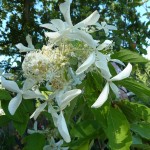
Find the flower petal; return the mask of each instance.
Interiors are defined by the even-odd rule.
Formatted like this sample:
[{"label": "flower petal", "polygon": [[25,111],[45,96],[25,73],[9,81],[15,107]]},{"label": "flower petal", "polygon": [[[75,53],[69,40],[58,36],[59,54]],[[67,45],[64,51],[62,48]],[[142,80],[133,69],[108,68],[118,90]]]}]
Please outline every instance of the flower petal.
[{"label": "flower petal", "polygon": [[61,110],[65,109],[67,105],[69,105],[71,100],[72,100],[77,96],[80,94],[81,94],[82,91],[79,89],[73,89],[75,90],[71,90],[66,92],[62,95],[62,98],[61,96],[58,103],[59,105]]},{"label": "flower petal", "polygon": [[72,26],[72,23],[70,15],[70,0],[65,0],[65,2],[60,4],[59,7],[60,10],[63,15],[65,20],[68,24]]},{"label": "flower petal", "polygon": [[23,91],[25,91],[31,89],[36,83],[36,81],[32,79],[28,79],[30,78],[26,79],[23,85]]},{"label": "flower petal", "polygon": [[129,62],[125,69],[118,74],[114,77],[109,80],[112,81],[117,81],[125,79],[125,78],[129,77],[132,70],[132,66]]},{"label": "flower petal", "polygon": [[76,28],[86,27],[86,26],[90,25],[94,25],[98,20],[100,16],[100,15],[97,10],[95,11],[89,16],[85,19],[74,26]]},{"label": "flower petal", "polygon": [[94,52],[89,55],[89,56],[81,66],[76,70],[76,74],[78,75],[84,72],[85,71],[94,63],[95,59],[95,53]]},{"label": "flower petal", "polygon": [[62,110],[60,114],[58,117],[57,125],[59,132],[63,138],[68,144],[71,140],[68,130],[65,119],[63,115]]},{"label": "flower petal", "polygon": [[120,92],[119,88],[113,83],[111,81],[109,84],[112,90],[116,96],[118,98],[119,98]]},{"label": "flower petal", "polygon": [[56,32],[45,32],[45,36],[50,38],[51,39],[55,39],[60,37],[62,35],[60,33]]},{"label": "flower petal", "polygon": [[52,18],[51,23],[56,27],[57,31],[61,31],[65,30],[65,24],[62,20],[58,19],[53,19]]},{"label": "flower petal", "polygon": [[95,102],[91,107],[93,108],[97,108],[102,106],[108,98],[109,90],[109,83],[107,82],[104,88],[98,98]]},{"label": "flower petal", "polygon": [[96,48],[98,49],[96,50],[103,50],[105,47],[106,49],[111,46],[112,42],[113,41],[107,40],[106,40]]},{"label": "flower petal", "polygon": [[56,111],[53,107],[53,106],[49,104],[48,107],[48,114],[49,112],[52,116],[55,127],[57,127],[57,125],[58,115]]},{"label": "flower petal", "polygon": [[34,49],[34,45],[32,44],[32,40],[31,35],[28,34],[26,37],[26,40],[28,44],[28,48],[30,48]]},{"label": "flower petal", "polygon": [[40,105],[33,113],[30,117],[30,118],[34,118],[35,121],[39,115],[44,109],[47,105],[47,102],[45,102],[41,104]]},{"label": "flower petal", "polygon": [[22,94],[18,93],[20,94],[17,94],[17,96],[11,99],[10,103],[9,101],[8,109],[11,115],[15,115],[14,114],[19,106],[22,100]]},{"label": "flower petal", "polygon": [[119,64],[123,66],[125,66],[125,64],[121,61],[117,59],[111,59],[109,60]]},{"label": "flower petal", "polygon": [[35,49],[34,48],[30,48],[25,46],[21,43],[19,43],[15,45],[20,51],[18,52],[25,52],[34,51]]},{"label": "flower petal", "polygon": [[17,93],[21,92],[21,91],[18,86],[16,82],[8,80],[7,80],[3,77],[1,77],[1,82],[3,87],[12,92],[16,92]]},{"label": "flower petal", "polygon": [[43,27],[49,29],[53,31],[56,31],[57,33],[58,30],[54,25],[50,23],[45,23],[47,24],[41,24],[40,27]]}]

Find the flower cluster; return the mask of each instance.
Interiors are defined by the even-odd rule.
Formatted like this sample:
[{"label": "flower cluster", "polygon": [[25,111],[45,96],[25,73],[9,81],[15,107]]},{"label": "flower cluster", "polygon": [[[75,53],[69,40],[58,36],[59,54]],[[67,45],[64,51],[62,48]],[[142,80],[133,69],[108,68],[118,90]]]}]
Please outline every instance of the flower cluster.
[{"label": "flower cluster", "polygon": [[[100,24],[98,22],[100,16],[97,10],[92,13],[92,14],[82,21],[74,25],[71,20],[70,13],[70,0],[65,0],[59,7],[65,21],[58,19],[52,19],[50,23],[42,24],[41,27],[51,30],[50,32],[45,32],[45,36],[48,37],[48,44],[43,46],[41,50],[37,49],[33,46],[31,36],[28,35],[26,38],[28,45],[27,47],[20,43],[15,46],[21,51],[19,52],[27,52],[22,65],[23,73],[26,79],[23,84],[23,88],[21,90],[18,86],[17,83],[13,81],[7,80],[3,77],[1,79],[3,87],[12,92],[16,93],[16,97],[12,98],[8,106],[9,112],[13,115],[16,111],[23,99],[35,99],[41,102],[40,104],[33,113],[30,118],[34,118],[36,120],[40,113],[45,110],[51,114],[55,127],[57,128],[60,134],[66,142],[70,142],[71,140],[65,119],[64,115],[65,111],[65,108],[69,105],[72,100],[82,93],[81,89],[76,89],[77,85],[81,84],[85,77],[88,72],[92,71],[99,70],[102,76],[106,80],[106,84],[95,103],[90,107],[94,108],[98,108],[103,105],[108,98],[109,90],[109,86],[117,97],[119,97],[119,90],[117,86],[112,82],[128,78],[132,70],[132,66],[130,63],[119,73],[113,77],[109,69],[108,62],[118,63],[123,66],[126,66],[119,60],[115,59],[111,59],[111,57],[108,53],[107,50],[112,48],[114,43],[110,40],[106,40],[103,42],[93,39],[91,33],[95,31],[102,30],[108,35],[110,30],[116,30],[116,27],[109,25],[107,25],[105,21]],[[52,145],[56,147],[61,145],[63,141],[56,143],[52,136],[49,140],[50,145],[45,146],[44,149],[49,149]],[[47,95],[43,94],[39,89],[40,85],[44,85],[50,93]],[[93,31],[89,30],[93,28]]]}]

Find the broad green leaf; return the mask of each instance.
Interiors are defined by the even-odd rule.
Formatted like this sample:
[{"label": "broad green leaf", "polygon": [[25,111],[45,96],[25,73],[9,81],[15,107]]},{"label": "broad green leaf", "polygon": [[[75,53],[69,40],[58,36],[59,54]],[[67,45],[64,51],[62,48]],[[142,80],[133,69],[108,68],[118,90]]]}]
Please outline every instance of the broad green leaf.
[{"label": "broad green leaf", "polygon": [[112,59],[118,59],[122,61],[123,62],[138,63],[146,63],[149,61],[143,57],[142,56],[135,52],[133,52],[129,50],[120,50],[122,51],[116,52],[113,54],[111,56]]},{"label": "broad green leaf", "polygon": [[150,150],[150,146],[147,144],[134,144],[130,146],[136,148],[138,149],[136,150]]},{"label": "broad green leaf", "polygon": [[11,100],[11,96],[8,91],[4,90],[5,89],[0,89],[0,100],[4,101],[2,100],[10,101]]},{"label": "broad green leaf", "polygon": [[125,79],[121,81],[118,81],[119,84],[125,87],[132,92],[142,99],[146,96],[146,97],[150,97],[150,88],[143,84],[136,81],[132,79],[128,79],[130,78],[126,79]]},{"label": "broad green leaf", "polygon": [[1,104],[2,108],[7,116],[9,118],[14,121],[22,123],[24,123],[25,119],[26,121],[26,116],[28,116],[28,114],[24,108],[23,104],[21,104],[17,110],[14,115],[11,115],[8,110],[8,105],[9,101],[3,101]]},{"label": "broad green leaf", "polygon": [[2,127],[6,125],[11,121],[6,115],[2,115],[1,117],[0,115],[0,127]]},{"label": "broad green leaf", "polygon": [[138,124],[134,123],[135,124],[131,124],[131,130],[136,133],[140,135],[140,136],[149,140],[150,138],[150,124],[148,123],[142,123]]},{"label": "broad green leaf", "polygon": [[24,122],[22,123],[15,121],[13,121],[13,124],[16,129],[20,135],[23,135],[24,134],[28,124],[29,116],[25,115],[27,116],[24,116]]},{"label": "broad green leaf", "polygon": [[81,122],[74,126],[70,133],[71,133],[72,136],[80,138],[90,138],[90,137],[98,135],[99,133],[100,126],[99,125],[97,122],[98,121],[92,120],[88,120]]},{"label": "broad green leaf", "polygon": [[44,135],[37,133],[33,134],[32,134],[24,138],[26,139],[24,139],[25,147],[24,146],[23,150],[42,150],[45,144],[45,139]]},{"label": "broad green leaf", "polygon": [[108,124],[107,133],[106,132],[108,139],[110,148],[113,150],[128,150],[130,146],[132,143],[132,139],[130,133],[129,124],[126,118],[123,113],[118,109],[120,108],[112,108],[111,106],[107,119]]},{"label": "broad green leaf", "polygon": [[77,149],[79,150],[89,150],[89,141],[86,142],[81,146]]},{"label": "broad green leaf", "polygon": [[150,108],[149,108],[146,106],[145,105],[132,102],[127,101],[129,100],[123,100],[125,101],[121,101],[117,103],[117,104],[123,112],[127,118],[130,122],[135,122],[144,121],[150,123]]}]

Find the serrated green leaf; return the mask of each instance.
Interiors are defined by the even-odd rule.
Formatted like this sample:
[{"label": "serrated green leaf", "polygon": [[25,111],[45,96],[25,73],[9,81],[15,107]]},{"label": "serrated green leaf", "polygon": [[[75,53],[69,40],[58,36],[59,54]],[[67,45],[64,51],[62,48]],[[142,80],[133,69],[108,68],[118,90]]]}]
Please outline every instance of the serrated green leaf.
[{"label": "serrated green leaf", "polygon": [[0,100],[4,101],[3,100],[9,101],[10,99],[11,101],[11,96],[8,91],[4,90],[5,89],[0,89]]},{"label": "serrated green leaf", "polygon": [[121,109],[126,116],[129,121],[131,122],[144,121],[150,123],[150,108],[149,108],[146,106],[145,105],[132,102],[128,101],[129,100],[126,100],[122,101],[117,103],[117,104]]},{"label": "serrated green leaf", "polygon": [[112,108],[111,106],[110,111],[107,118],[108,126],[107,130],[107,134],[109,142],[109,145],[112,150],[128,150],[132,143],[132,140],[129,128],[129,124],[126,118],[123,113],[118,109],[120,108]]},{"label": "serrated green leaf", "polygon": [[113,54],[111,56],[112,59],[118,59],[122,61],[123,62],[138,63],[146,63],[149,61],[143,57],[142,56],[135,52],[133,52],[129,50],[120,50],[122,51],[116,52]]},{"label": "serrated green leaf", "polygon": [[44,135],[37,133],[33,134],[32,134],[24,138],[26,139],[24,139],[25,147],[24,146],[23,150],[42,150],[45,144],[45,139]]},{"label": "serrated green leaf", "polygon": [[150,88],[143,84],[136,81],[132,79],[128,79],[130,78],[126,79],[125,79],[121,81],[118,81],[118,83],[116,81],[117,85],[119,83],[121,85],[125,87],[129,90],[133,92],[135,94],[142,99],[145,97],[148,97],[146,96],[150,97]]},{"label": "serrated green leaf", "polygon": [[138,124],[135,123],[133,124],[131,124],[131,130],[136,133],[140,135],[140,136],[149,140],[150,138],[150,124],[148,123],[138,123],[140,124],[136,123]]}]

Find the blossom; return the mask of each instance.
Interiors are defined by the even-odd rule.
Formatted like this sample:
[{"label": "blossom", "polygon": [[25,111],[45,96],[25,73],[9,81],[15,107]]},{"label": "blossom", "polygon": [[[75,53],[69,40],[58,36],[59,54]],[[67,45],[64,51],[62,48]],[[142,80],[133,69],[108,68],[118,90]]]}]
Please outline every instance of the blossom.
[{"label": "blossom", "polygon": [[110,86],[112,90],[116,95],[117,97],[119,94],[119,90],[117,86],[113,83],[113,81],[117,81],[122,80],[128,77],[129,77],[130,74],[132,70],[132,66],[129,62],[128,64],[124,70],[123,70],[118,74],[112,78],[110,79],[106,78],[107,82],[101,93],[98,98],[95,102],[91,107],[93,108],[97,108],[102,106],[108,98],[109,90],[109,86]]},{"label": "blossom", "polygon": [[71,20],[70,13],[70,2],[71,1],[67,0],[59,6],[60,10],[64,17],[65,21],[65,22],[59,19],[53,19],[50,24],[44,24],[40,26],[46,28],[47,28],[55,32],[45,32],[45,35],[51,39],[54,43],[59,41],[60,39],[65,38],[76,40],[84,41],[87,44],[92,47],[95,47],[97,45],[97,41],[93,39],[91,35],[85,32],[86,31],[79,30],[79,28],[86,27],[89,25],[94,25],[98,20],[100,16],[98,12],[96,11],[95,11],[89,16],[87,18],[80,22],[75,25],[73,25]]},{"label": "blossom", "polygon": [[96,24],[97,29],[102,30],[100,29],[104,29],[106,36],[108,36],[109,32],[109,30],[117,30],[117,28],[115,26],[111,25],[109,25],[105,22],[101,22],[101,24],[97,23]]},{"label": "blossom", "polygon": [[29,81],[31,80],[26,80],[23,86],[23,89],[19,89],[19,88],[16,82],[8,80],[7,80],[3,77],[1,77],[1,82],[3,87],[12,92],[14,92],[18,94],[13,98],[10,100],[8,107],[8,109],[11,115],[15,115],[14,114],[22,101],[22,97],[24,99],[42,98],[44,97],[40,94],[40,95],[35,93],[34,91],[28,90],[36,83],[34,82]]},{"label": "blossom", "polygon": [[32,40],[30,35],[29,34],[26,36],[26,40],[28,44],[28,47],[25,46],[21,43],[16,44],[16,46],[20,51],[18,52],[24,52],[35,51],[34,45],[32,44]]},{"label": "blossom", "polygon": [[[51,103],[47,101],[41,104],[40,105],[30,117],[30,118],[34,118],[36,120],[40,113],[44,110],[47,105],[48,105],[48,112],[51,113],[54,123],[54,124],[58,129],[60,134],[66,142],[70,142],[71,140],[67,126],[63,113],[63,110],[69,105],[71,101],[81,93],[81,90],[79,89],[75,89],[68,91],[64,92],[64,90],[59,91],[56,95],[55,97],[59,107],[59,110],[55,110],[51,104]],[[58,114],[57,112],[59,111],[60,113]]]},{"label": "blossom", "polygon": [[56,143],[54,139],[52,136],[50,140],[49,138],[49,145],[45,145],[43,149],[44,150],[68,150],[68,147],[61,147],[63,144],[63,140],[61,140],[57,142]]}]

